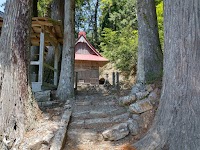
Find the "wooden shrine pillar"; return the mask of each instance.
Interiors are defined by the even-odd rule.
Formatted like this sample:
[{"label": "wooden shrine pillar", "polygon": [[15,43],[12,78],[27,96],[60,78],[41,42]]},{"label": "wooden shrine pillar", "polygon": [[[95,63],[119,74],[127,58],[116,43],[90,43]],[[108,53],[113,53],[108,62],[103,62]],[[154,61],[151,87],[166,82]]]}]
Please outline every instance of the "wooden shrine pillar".
[{"label": "wooden shrine pillar", "polygon": [[112,85],[115,86],[115,72],[112,72]]},{"label": "wooden shrine pillar", "polygon": [[41,32],[40,35],[40,43],[39,58],[39,68],[38,77],[38,81],[42,86],[43,80],[43,72],[44,68],[43,70],[44,60],[44,56],[45,44],[45,40],[44,31],[43,30],[44,30],[43,28]]},{"label": "wooden shrine pillar", "polygon": [[54,58],[54,85],[57,86],[58,84],[58,67],[59,55],[60,49],[59,51],[59,46],[57,45],[53,48],[55,49]]}]

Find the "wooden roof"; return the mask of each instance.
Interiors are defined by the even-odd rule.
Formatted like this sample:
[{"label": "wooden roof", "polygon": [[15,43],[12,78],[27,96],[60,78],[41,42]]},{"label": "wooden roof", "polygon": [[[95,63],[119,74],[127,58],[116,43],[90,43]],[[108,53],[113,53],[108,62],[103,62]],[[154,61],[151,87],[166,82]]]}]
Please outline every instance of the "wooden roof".
[{"label": "wooden roof", "polygon": [[45,46],[56,45],[63,42],[63,29],[61,21],[56,21],[52,19],[48,18],[40,17],[34,17],[33,19],[32,17],[32,22],[31,39],[31,43],[32,45],[39,46],[40,40],[40,33],[42,30],[45,34]]},{"label": "wooden roof", "polygon": [[[102,66],[109,62],[110,61],[102,56],[101,55],[92,45],[87,39],[86,37],[86,33],[85,32],[81,32],[80,34],[79,32],[79,37],[75,44],[75,60],[78,61],[86,61],[97,62]],[[85,52],[81,53],[78,53],[79,48],[82,52],[83,49],[87,51],[92,51],[93,53],[91,54],[90,52],[86,53]],[[87,49],[85,46],[79,47],[77,47],[79,43],[85,43],[88,47]]]},{"label": "wooden roof", "polygon": [[[41,17],[34,17],[33,19],[32,17],[31,36],[31,44],[34,46],[39,46],[40,44],[40,34],[42,30],[45,34],[45,46],[57,45],[59,43],[63,44],[63,29],[61,21],[57,21],[49,18]],[[0,18],[0,29],[2,28],[3,22],[3,18]]]}]

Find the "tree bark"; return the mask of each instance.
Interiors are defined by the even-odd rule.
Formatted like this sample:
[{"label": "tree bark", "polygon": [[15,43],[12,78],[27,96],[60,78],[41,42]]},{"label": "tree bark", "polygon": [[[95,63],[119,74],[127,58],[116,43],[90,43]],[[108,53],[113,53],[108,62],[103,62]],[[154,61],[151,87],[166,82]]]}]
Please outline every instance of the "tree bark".
[{"label": "tree bark", "polygon": [[51,5],[51,18],[53,19],[62,21],[63,24],[64,22],[64,5],[65,7],[64,3],[66,3],[62,0],[53,0],[52,4]]},{"label": "tree bark", "polygon": [[30,86],[28,82],[28,68],[29,64],[28,59],[29,54],[28,53],[30,46],[30,34],[32,7],[32,0],[8,0],[6,7],[5,15],[0,43],[1,48],[0,51],[0,149],[10,149],[14,148],[18,149],[17,146],[23,138],[25,132],[32,129],[37,121],[38,106],[34,99],[32,98],[32,94]]},{"label": "tree bark", "polygon": [[95,47],[99,46],[98,45],[98,34],[97,31],[98,33],[97,28],[97,23],[98,19],[97,21],[98,17],[98,12],[99,4],[99,0],[97,0],[95,6],[94,20],[94,35],[95,43]]},{"label": "tree bark", "polygon": [[38,3],[38,0],[33,0],[33,7],[32,11],[33,9],[32,14],[33,17],[38,17],[38,11],[37,7]]},{"label": "tree bark", "polygon": [[161,78],[162,74],[163,57],[162,54],[161,47],[159,39],[158,29],[156,11],[155,4],[155,0],[137,0],[137,7],[138,27],[138,33],[139,37],[138,42],[138,55],[137,76],[137,82],[145,83],[147,82],[151,82],[157,79],[157,78]]},{"label": "tree bark", "polygon": [[67,100],[67,98],[71,98],[74,97],[74,59],[75,55],[74,51],[75,41],[74,37],[75,29],[75,20],[74,22],[75,14],[75,1],[73,0],[65,0],[65,10],[64,29],[64,40],[62,56],[61,71],[59,83],[57,91],[57,96],[62,100]]},{"label": "tree bark", "polygon": [[200,147],[200,137],[199,139],[200,131],[200,120],[199,116],[200,112],[200,103],[199,99],[200,95],[200,65],[199,61],[200,57],[200,53],[199,49],[200,43],[200,28],[199,24],[200,20],[200,15],[199,11],[200,5],[200,0],[194,0],[190,1],[186,0],[165,0],[164,3],[165,8],[164,13],[165,38],[164,63],[164,67],[163,88],[159,107],[152,127],[148,133],[143,139],[133,145],[139,150],[159,150],[163,149],[172,150],[198,150]]}]

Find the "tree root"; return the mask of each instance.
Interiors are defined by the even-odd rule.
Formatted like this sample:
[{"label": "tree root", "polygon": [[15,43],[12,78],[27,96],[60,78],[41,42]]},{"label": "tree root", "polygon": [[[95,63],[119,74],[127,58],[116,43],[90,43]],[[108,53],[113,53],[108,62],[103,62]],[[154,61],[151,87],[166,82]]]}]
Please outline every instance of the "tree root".
[{"label": "tree root", "polygon": [[156,130],[150,130],[145,137],[140,140],[137,142],[133,144],[133,148],[134,147],[138,150],[161,150],[164,146],[166,141],[162,138],[164,137],[160,135],[162,134]]}]

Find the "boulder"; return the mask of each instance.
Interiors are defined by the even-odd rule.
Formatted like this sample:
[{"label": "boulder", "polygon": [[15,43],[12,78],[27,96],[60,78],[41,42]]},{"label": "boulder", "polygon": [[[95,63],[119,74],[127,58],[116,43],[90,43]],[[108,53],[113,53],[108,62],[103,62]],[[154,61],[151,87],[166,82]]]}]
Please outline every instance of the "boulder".
[{"label": "boulder", "polygon": [[125,137],[129,134],[128,123],[123,123],[116,125],[106,130],[102,133],[104,139],[107,140],[112,141],[116,141],[121,139]]},{"label": "boulder", "polygon": [[138,100],[143,99],[147,97],[149,93],[148,91],[143,91],[145,92],[140,92],[136,93],[136,97]]},{"label": "boulder", "polygon": [[136,96],[134,95],[128,95],[130,96],[125,96],[120,98],[119,100],[119,104],[123,106],[124,105],[129,105],[135,102],[136,100]]},{"label": "boulder", "polygon": [[151,104],[149,99],[145,99],[143,100],[138,101],[135,103],[130,105],[129,107],[129,111],[133,113],[140,114],[152,109],[153,108],[152,104]]},{"label": "boulder", "polygon": [[39,102],[51,101],[50,100],[50,95],[51,91],[49,90],[45,91],[36,92],[34,93],[35,99]]},{"label": "boulder", "polygon": [[130,134],[134,136],[138,134],[139,132],[139,125],[137,121],[132,119],[130,119],[126,122],[128,123],[128,127]]}]

